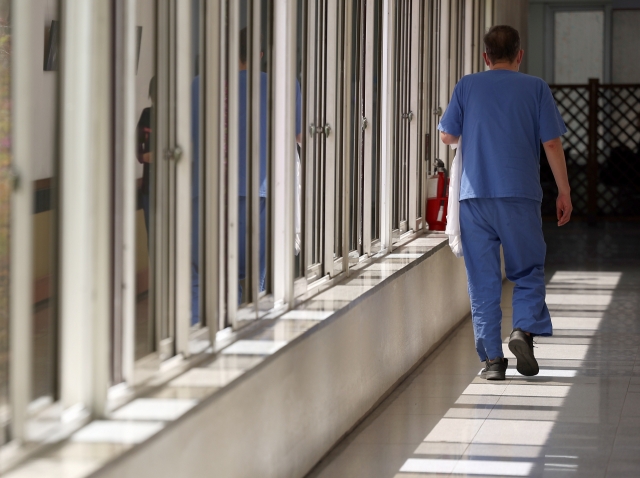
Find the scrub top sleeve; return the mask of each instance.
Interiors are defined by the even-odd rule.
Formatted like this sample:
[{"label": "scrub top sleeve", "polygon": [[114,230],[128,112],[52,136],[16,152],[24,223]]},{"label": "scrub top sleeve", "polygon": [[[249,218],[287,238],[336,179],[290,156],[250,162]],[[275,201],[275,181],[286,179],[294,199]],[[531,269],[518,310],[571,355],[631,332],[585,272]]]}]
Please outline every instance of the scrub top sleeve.
[{"label": "scrub top sleeve", "polygon": [[450,102],[438,126],[438,130],[449,134],[458,137],[462,135],[463,114],[460,96],[460,81],[454,89]]},{"label": "scrub top sleeve", "polygon": [[559,137],[568,131],[567,130],[564,121],[557,107],[549,86],[545,82],[542,86],[542,90],[539,115],[539,132],[540,138],[543,143]]}]

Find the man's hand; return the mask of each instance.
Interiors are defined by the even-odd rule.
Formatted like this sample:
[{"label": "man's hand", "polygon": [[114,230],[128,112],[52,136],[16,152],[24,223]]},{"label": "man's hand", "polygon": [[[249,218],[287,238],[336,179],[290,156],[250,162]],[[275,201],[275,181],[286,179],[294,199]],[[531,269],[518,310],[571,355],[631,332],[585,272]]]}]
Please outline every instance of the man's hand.
[{"label": "man's hand", "polygon": [[558,226],[562,226],[569,222],[571,216],[572,208],[573,210],[571,201],[570,194],[559,194],[556,203],[557,212]]},{"label": "man's hand", "polygon": [[459,137],[455,136],[452,135],[441,131],[440,134],[441,141],[446,145],[458,144]]},{"label": "man's hand", "polygon": [[569,222],[572,210],[568,177],[564,152],[562,148],[562,144],[560,138],[556,138],[549,141],[542,143],[559,192],[556,203],[557,211],[558,226],[561,226]]},{"label": "man's hand", "polygon": [[153,163],[153,156],[151,152],[146,152],[148,153],[143,153],[142,158],[142,162],[145,163],[149,164]]}]

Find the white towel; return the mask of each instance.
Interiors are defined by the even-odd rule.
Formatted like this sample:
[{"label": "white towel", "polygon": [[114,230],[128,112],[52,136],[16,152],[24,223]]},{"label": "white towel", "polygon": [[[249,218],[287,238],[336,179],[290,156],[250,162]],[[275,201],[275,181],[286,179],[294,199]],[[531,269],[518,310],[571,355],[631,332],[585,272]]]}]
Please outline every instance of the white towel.
[{"label": "white towel", "polygon": [[462,247],[459,217],[459,206],[460,188],[462,172],[462,163],[461,142],[462,140],[460,136],[457,144],[450,145],[452,149],[456,150],[456,154],[451,167],[448,201],[447,222],[445,233],[449,238],[449,244],[453,252],[456,257],[463,257],[463,251]]}]

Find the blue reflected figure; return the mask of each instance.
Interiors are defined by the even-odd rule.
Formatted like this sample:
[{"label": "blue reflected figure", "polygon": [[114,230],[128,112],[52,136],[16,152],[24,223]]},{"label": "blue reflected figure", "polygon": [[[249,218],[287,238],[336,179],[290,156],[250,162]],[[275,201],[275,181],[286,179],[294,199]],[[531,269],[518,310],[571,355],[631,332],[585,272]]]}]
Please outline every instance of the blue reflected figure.
[{"label": "blue reflected figure", "polygon": [[[239,88],[238,161],[238,277],[240,282],[246,278],[247,200],[247,152],[250,141],[247,135],[248,125],[247,110],[248,82],[246,35],[245,28],[240,33]],[[191,255],[192,267],[192,325],[199,323],[199,182],[199,133],[200,77],[196,76],[192,83],[192,105],[191,109],[193,154],[192,171],[192,251]],[[260,130],[259,213],[260,234],[259,251],[259,291],[265,291],[266,261],[266,222],[267,200],[268,106],[268,75],[264,72],[260,72]],[[300,142],[301,128],[301,92],[299,84],[296,80],[296,137]],[[243,289],[238,283],[238,303],[242,302]],[[295,166],[292,162],[291,167]]]}]

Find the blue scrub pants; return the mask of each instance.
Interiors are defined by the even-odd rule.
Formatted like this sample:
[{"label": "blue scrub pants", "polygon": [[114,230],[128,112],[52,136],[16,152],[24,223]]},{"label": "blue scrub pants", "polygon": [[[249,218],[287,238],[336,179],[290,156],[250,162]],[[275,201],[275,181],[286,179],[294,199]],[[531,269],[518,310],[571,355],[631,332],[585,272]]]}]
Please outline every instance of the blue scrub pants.
[{"label": "blue scrub pants", "polygon": [[199,291],[199,207],[199,197],[192,197],[192,220],[191,243],[191,290],[191,309],[192,313],[191,320],[191,326],[195,325],[200,322]]},{"label": "blue scrub pants", "polygon": [[[198,213],[199,207],[198,198],[193,198],[192,209],[192,228],[191,259],[192,267],[191,280],[192,284],[191,303],[192,316],[191,317],[191,325],[196,325],[199,321],[199,236],[199,228]],[[246,246],[246,197],[240,196],[238,199],[238,213],[239,217],[238,224],[238,258],[239,256],[238,270],[239,280],[243,280],[246,276],[246,262],[245,258]],[[260,243],[259,248],[260,262],[259,266],[260,268],[259,285],[260,291],[264,291],[265,287],[266,265],[266,197],[260,197]],[[242,289],[239,284],[238,298],[239,304],[242,299]]]},{"label": "blue scrub pants", "polygon": [[522,198],[475,198],[460,201],[460,218],[461,236],[468,279],[468,289],[470,297],[476,349],[481,361],[503,357],[501,330],[502,312],[500,307],[502,286],[500,259],[500,243],[503,247],[507,278],[516,284],[513,293],[513,327],[535,335],[550,336],[552,332],[551,318],[545,300],[544,265],[546,250],[542,229],[540,202]]}]

